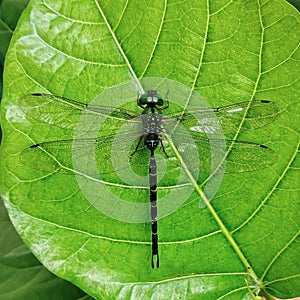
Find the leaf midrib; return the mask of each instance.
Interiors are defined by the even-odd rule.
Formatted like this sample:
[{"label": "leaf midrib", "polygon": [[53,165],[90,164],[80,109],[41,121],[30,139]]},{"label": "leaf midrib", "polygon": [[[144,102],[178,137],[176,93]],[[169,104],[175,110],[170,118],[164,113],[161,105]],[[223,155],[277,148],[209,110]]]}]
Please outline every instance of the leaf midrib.
[{"label": "leaf midrib", "polygon": [[100,5],[97,0],[94,0],[95,3],[97,8],[101,15],[110,33],[120,52],[120,53],[125,61],[127,66],[128,66],[130,72],[134,79],[139,90],[140,95],[145,93],[143,88],[138,78],[126,55],[121,46],[121,45],[109,23]]}]

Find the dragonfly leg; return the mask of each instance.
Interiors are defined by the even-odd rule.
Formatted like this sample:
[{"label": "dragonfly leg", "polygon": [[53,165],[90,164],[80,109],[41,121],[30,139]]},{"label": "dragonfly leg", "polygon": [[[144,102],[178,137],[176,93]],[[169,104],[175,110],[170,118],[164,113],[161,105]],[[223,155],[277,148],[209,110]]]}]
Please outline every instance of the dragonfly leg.
[{"label": "dragonfly leg", "polygon": [[143,140],[144,136],[141,136],[139,139],[137,146],[136,145],[135,149],[131,155],[130,153],[130,157],[132,157],[137,151],[140,145],[142,140]]},{"label": "dragonfly leg", "polygon": [[125,115],[126,115],[131,118],[135,118],[137,116],[128,113],[125,109],[123,110],[124,109],[120,109],[120,112]]},{"label": "dragonfly leg", "polygon": [[163,152],[168,159],[168,154],[166,152],[161,138],[159,138],[162,150],[163,150]]}]

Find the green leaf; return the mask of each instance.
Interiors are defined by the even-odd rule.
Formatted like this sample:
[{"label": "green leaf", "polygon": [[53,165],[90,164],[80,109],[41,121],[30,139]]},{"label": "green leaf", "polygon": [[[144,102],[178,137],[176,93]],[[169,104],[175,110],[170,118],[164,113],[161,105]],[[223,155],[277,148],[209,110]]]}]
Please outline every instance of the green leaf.
[{"label": "green leaf", "polygon": [[[55,274],[74,283],[96,299],[136,298],[151,299],[239,299],[253,298],[256,294],[288,298],[300,295],[299,230],[299,191],[296,184],[299,180],[298,140],[299,114],[299,13],[284,1],[223,1],[163,2],[119,1],[115,3],[104,1],[47,1],[32,1],[22,16],[12,40],[5,67],[5,90],[2,108],[3,143],[1,147],[1,192],[13,223],[29,248],[45,266]],[[33,144],[47,141],[73,138],[73,131],[51,125],[50,119],[32,119],[18,108],[18,101],[24,94],[44,92],[87,103],[111,86],[130,80],[141,90],[147,76],[175,80],[200,94],[213,107],[258,99],[272,100],[281,110],[280,116],[271,124],[262,128],[246,132],[238,129],[230,139],[264,144],[277,152],[277,163],[260,171],[225,175],[213,200],[205,207],[199,207],[200,197],[204,199],[205,183],[194,185],[194,191],[176,212],[159,220],[159,236],[160,268],[151,270],[151,227],[149,223],[132,223],[119,221],[103,214],[87,201],[75,177],[61,173],[45,173],[21,164],[20,155],[25,148]],[[148,203],[148,189],[114,186],[111,192],[127,201]],[[159,198],[175,190],[184,197],[184,188],[159,186],[158,191]],[[128,100],[117,96],[113,105],[119,106]],[[107,202],[111,199],[98,193],[95,197]],[[184,104],[190,107],[190,98],[186,96]],[[39,166],[42,159],[32,162]]]},{"label": "green leaf", "polygon": [[41,295],[43,295],[43,299],[51,299],[55,300],[63,296],[63,299],[68,299],[72,300],[77,299],[89,299],[84,297],[84,293],[70,283],[58,278],[43,267],[40,263],[26,247],[16,232],[8,217],[7,213],[3,205],[2,201],[0,201],[1,234],[0,238],[1,242],[0,261],[1,268],[0,271],[0,277],[1,299],[6,300],[31,299],[29,300],[41,299]]},{"label": "green leaf", "polygon": [[0,47],[0,51],[4,56],[6,52],[14,30],[16,26],[18,20],[21,14],[25,8],[29,1],[27,0],[3,0],[2,2],[1,0],[0,10],[1,14],[0,25],[0,36],[1,40]]},{"label": "green leaf", "polygon": [[23,11],[27,5],[29,1],[30,0],[2,0],[1,3],[1,18],[6,22],[4,23],[8,24],[11,29],[15,29],[16,26],[20,16]]},{"label": "green leaf", "polygon": [[288,2],[292,4],[292,5],[298,9],[299,12],[300,8],[300,2],[297,0],[288,0]]},{"label": "green leaf", "polygon": [[11,38],[13,33],[11,29],[0,19],[0,34],[1,40],[0,49],[1,55],[4,55],[6,52]]}]

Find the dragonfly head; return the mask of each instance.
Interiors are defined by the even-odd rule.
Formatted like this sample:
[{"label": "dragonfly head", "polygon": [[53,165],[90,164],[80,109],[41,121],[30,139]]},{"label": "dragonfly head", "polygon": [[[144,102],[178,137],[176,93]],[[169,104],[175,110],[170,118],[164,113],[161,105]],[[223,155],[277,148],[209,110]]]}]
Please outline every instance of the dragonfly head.
[{"label": "dragonfly head", "polygon": [[138,103],[140,106],[149,107],[153,107],[162,106],[164,105],[164,101],[162,97],[159,94],[158,95],[156,90],[148,90],[146,94],[141,95],[138,99]]}]

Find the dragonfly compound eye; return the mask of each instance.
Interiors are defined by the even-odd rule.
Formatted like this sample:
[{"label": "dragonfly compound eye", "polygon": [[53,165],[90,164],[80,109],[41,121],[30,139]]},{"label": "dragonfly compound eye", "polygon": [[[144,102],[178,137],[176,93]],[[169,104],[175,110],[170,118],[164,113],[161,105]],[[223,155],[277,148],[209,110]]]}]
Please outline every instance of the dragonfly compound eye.
[{"label": "dragonfly compound eye", "polygon": [[162,97],[159,94],[158,95],[156,90],[148,90],[146,94],[141,95],[138,99],[138,104],[142,106],[146,106],[148,105],[149,107],[154,106],[162,106],[164,105],[164,101]]}]

